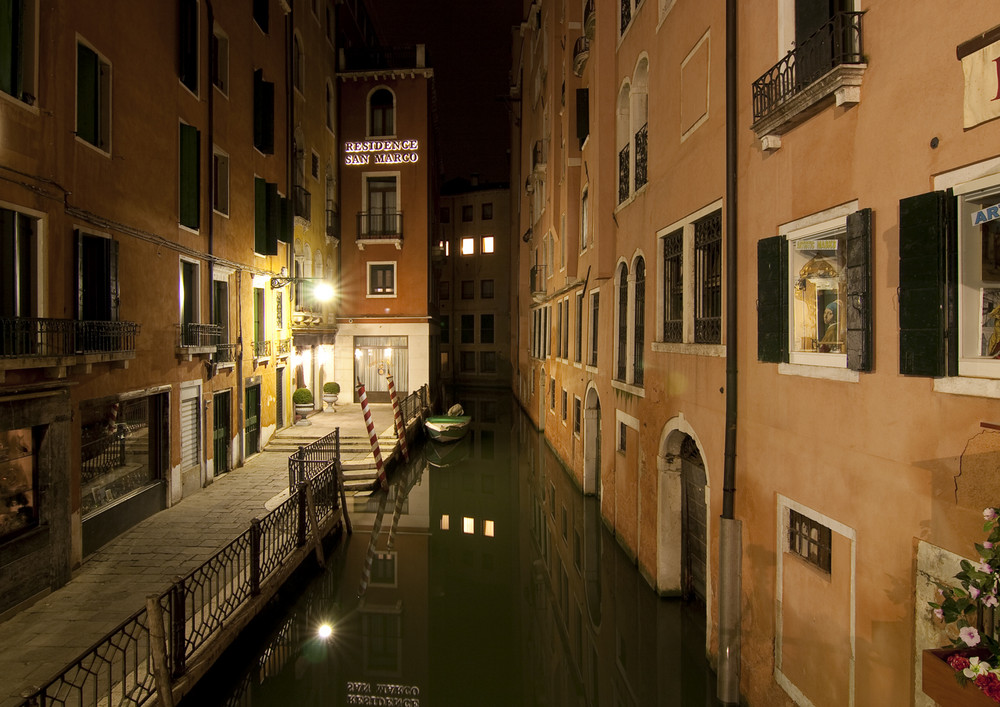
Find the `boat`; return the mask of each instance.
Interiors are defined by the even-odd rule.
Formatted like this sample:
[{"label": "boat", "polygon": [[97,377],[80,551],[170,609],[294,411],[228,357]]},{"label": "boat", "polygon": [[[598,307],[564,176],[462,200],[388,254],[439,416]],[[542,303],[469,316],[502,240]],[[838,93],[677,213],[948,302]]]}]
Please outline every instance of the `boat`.
[{"label": "boat", "polygon": [[468,458],[471,447],[471,440],[470,436],[466,436],[457,442],[439,442],[429,441],[423,448],[424,458],[431,467],[442,469],[456,466]]},{"label": "boat", "polygon": [[455,442],[463,438],[468,431],[472,416],[465,415],[462,406],[456,404],[450,408],[445,415],[428,417],[424,422],[424,427],[430,439],[436,442],[446,443]]}]

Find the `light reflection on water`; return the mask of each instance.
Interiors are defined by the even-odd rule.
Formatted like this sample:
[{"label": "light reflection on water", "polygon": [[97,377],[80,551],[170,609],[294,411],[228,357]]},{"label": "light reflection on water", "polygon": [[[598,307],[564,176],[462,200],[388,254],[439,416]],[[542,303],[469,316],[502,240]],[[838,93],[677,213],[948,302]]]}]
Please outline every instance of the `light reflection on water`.
[{"label": "light reflection on water", "polygon": [[[460,395],[462,404],[473,417],[473,429],[460,444],[413,449],[412,462],[393,475],[390,491],[348,501],[354,533],[327,561],[327,569],[307,584],[282,591],[287,602],[247,633],[182,705],[365,705],[418,707],[439,706],[592,706],[714,705],[714,677],[704,659],[704,609],[657,597],[600,521],[596,498],[584,496],[508,394],[491,392]],[[328,638],[320,638],[321,626],[331,630]]]}]

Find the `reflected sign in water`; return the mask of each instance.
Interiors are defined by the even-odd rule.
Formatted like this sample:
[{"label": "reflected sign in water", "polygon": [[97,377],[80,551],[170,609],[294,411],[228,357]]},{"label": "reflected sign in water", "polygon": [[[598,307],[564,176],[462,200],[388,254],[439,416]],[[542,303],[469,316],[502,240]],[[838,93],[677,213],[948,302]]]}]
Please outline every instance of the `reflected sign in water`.
[{"label": "reflected sign in water", "polygon": [[257,624],[200,684],[183,704],[254,705],[355,705],[423,707],[478,705],[714,705],[714,677],[705,660],[705,608],[657,597],[601,522],[596,497],[585,497],[511,398],[494,393],[459,396],[474,425],[461,448],[425,448],[392,477],[389,491],[355,497],[349,506],[355,533],[337,550],[323,573],[281,593],[288,600]]}]

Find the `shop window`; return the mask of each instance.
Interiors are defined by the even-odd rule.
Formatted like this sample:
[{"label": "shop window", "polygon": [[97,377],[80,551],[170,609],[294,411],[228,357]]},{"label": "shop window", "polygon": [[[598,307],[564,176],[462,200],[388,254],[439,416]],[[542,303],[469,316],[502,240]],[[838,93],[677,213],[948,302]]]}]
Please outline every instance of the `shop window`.
[{"label": "shop window", "polygon": [[18,429],[0,430],[0,543],[7,541],[39,525],[39,482],[37,452],[37,445],[32,427]]}]

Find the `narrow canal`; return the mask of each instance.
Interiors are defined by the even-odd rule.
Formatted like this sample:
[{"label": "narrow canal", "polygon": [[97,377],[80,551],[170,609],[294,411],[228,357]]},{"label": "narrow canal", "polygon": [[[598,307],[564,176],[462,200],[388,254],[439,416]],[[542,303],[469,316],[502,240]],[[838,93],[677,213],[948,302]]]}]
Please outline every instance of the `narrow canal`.
[{"label": "narrow canal", "polygon": [[181,704],[196,705],[369,705],[382,707],[549,706],[713,706],[715,677],[705,660],[705,607],[656,596],[600,520],[596,498],[584,496],[509,394],[489,391],[458,396],[474,424],[464,440],[450,445],[427,443],[411,452],[411,462],[391,477],[391,491],[347,500],[354,532],[327,560],[325,570],[285,589],[271,611],[262,616]]}]

